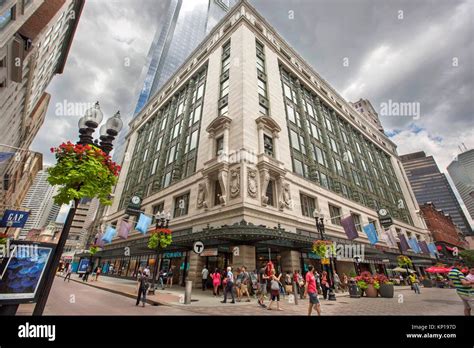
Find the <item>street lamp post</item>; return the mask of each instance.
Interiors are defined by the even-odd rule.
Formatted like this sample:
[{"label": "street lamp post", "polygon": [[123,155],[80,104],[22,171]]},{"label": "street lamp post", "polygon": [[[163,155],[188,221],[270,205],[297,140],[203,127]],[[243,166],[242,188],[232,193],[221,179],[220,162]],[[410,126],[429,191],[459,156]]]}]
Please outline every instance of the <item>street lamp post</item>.
[{"label": "street lamp post", "polygon": [[[63,250],[67,240],[70,228],[72,224],[77,207],[79,203],[79,199],[74,199],[73,204],[69,211],[60,237],[52,258],[51,266],[45,277],[45,284],[39,298],[32,315],[42,315],[56,274],[56,270],[59,264]],[[92,145],[97,146],[93,138],[93,134],[103,119],[103,114],[100,108],[99,102],[96,102],[94,106],[86,111],[85,115],[78,121],[79,133],[79,140],[76,144],[85,145]],[[123,124],[118,111],[114,116],[108,119],[105,124],[104,133],[100,135],[102,142],[98,147],[108,155],[113,149],[112,143],[114,137],[121,131]],[[102,135],[109,137],[103,140]]]},{"label": "street lamp post", "polygon": [[[329,300],[335,301],[336,297],[334,291],[334,278],[332,250],[331,250],[329,254],[330,265],[327,267],[330,281],[330,287],[328,297]],[[313,217],[315,218],[316,226],[317,230],[321,237],[321,240],[326,240],[324,234],[325,230],[324,219],[324,215],[319,213],[317,210],[313,210]],[[324,264],[323,266],[323,271],[324,269]]]},{"label": "street lamp post", "polygon": [[[156,227],[155,225],[156,230],[164,228],[164,229],[168,229],[171,216],[172,215],[168,212],[162,211],[163,212],[157,214],[156,217]],[[155,265],[152,280],[152,292],[154,293],[156,289],[155,287],[155,283],[157,275],[161,266],[161,256],[159,262],[158,261],[159,255],[161,250],[162,250],[159,244],[156,250]]]}]

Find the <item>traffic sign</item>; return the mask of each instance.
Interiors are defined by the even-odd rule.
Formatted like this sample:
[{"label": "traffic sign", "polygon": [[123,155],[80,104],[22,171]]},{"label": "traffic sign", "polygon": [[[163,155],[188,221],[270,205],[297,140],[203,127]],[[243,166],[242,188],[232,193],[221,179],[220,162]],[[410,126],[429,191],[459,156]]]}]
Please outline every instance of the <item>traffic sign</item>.
[{"label": "traffic sign", "polygon": [[204,243],[200,241],[196,241],[193,245],[193,251],[197,254],[201,254],[204,250]]}]

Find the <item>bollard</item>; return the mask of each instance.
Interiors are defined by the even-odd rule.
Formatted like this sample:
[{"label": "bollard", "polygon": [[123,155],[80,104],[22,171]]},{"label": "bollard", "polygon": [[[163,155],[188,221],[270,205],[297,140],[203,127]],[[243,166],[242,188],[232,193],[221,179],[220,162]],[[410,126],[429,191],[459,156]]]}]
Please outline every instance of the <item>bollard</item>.
[{"label": "bollard", "polygon": [[185,304],[190,304],[191,302],[192,284],[193,282],[190,280],[186,280],[185,291]]},{"label": "bollard", "polygon": [[299,295],[298,286],[296,282],[293,282],[293,292],[295,305],[298,305],[298,299]]}]

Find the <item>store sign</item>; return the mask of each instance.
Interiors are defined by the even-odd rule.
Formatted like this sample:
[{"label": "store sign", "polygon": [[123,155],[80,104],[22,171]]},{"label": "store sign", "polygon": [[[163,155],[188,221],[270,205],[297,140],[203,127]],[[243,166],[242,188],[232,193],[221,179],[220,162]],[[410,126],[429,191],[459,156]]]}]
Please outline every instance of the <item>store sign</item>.
[{"label": "store sign", "polygon": [[[307,258],[312,259],[318,259],[318,260],[322,258],[316,254],[312,252],[310,252],[307,254]],[[305,257],[304,255],[303,257]]]},{"label": "store sign", "polygon": [[163,255],[164,260],[165,259],[174,258],[181,258],[182,256],[182,252],[167,252],[163,253]]},{"label": "store sign", "polygon": [[329,265],[330,263],[330,262],[329,258],[322,258],[321,260],[321,264],[324,265]]},{"label": "store sign", "polygon": [[5,210],[2,220],[0,222],[0,227],[4,227],[23,228],[28,218],[29,214],[29,212],[25,211],[9,210]]},{"label": "store sign", "polygon": [[201,254],[204,250],[204,243],[200,241],[196,241],[193,245],[193,251],[197,254]]},{"label": "store sign", "polygon": [[206,249],[199,255],[202,256],[217,256],[218,254],[218,250],[217,248],[214,248],[210,249]]}]

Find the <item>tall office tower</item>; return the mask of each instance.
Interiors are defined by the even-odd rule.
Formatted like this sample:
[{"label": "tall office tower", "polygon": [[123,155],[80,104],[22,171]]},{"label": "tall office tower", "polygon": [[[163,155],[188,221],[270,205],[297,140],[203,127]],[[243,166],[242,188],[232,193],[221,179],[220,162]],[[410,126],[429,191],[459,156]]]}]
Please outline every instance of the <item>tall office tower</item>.
[{"label": "tall office tower", "polygon": [[86,246],[88,234],[89,225],[93,222],[98,208],[99,202],[97,199],[87,199],[83,198],[85,199],[81,199],[76,210],[72,224],[69,233],[68,238],[65,245],[64,252],[75,251],[83,251]]},{"label": "tall office tower", "polygon": [[433,203],[439,209],[450,215],[453,221],[464,235],[473,234],[467,219],[445,175],[441,173],[433,156],[426,156],[425,152],[421,151],[400,156],[408,178],[419,205],[423,205],[427,203]]},{"label": "tall office tower", "polygon": [[237,0],[171,0],[164,20],[163,27],[157,31],[148,54],[147,63],[143,69],[141,80],[143,84],[135,111],[135,115],[139,113],[150,97],[152,97],[176,71],[182,64],[189,55],[227,12]]},{"label": "tall office tower", "polygon": [[[127,240],[116,238],[98,254],[103,264],[113,264],[123,277],[132,277],[140,266],[161,264],[161,268],[175,267],[175,280],[182,284],[185,278],[198,281],[203,266],[222,268],[227,265],[255,269],[269,259],[282,271],[305,269],[310,263],[321,270],[322,263],[312,251],[313,242],[322,236],[316,229],[314,215],[324,219],[324,236],[339,244],[364,246],[364,257],[360,269],[381,272],[386,265],[396,267],[399,252],[393,237],[389,242],[381,240],[385,235],[378,216],[392,216],[391,230],[420,240],[431,241],[396,151],[396,145],[338,94],[265,20],[248,2],[241,0],[215,27],[178,70],[147,103],[130,125],[131,130],[126,136],[127,155],[115,189],[113,204],[105,210],[102,225],[120,226],[122,220],[135,221],[140,210],[155,220],[158,212],[170,211],[173,242],[159,260],[147,246],[149,237],[132,230]],[[354,255],[337,259],[337,270],[347,274],[354,270]],[[371,222],[380,235],[377,248],[370,244],[362,228]],[[355,240],[349,240],[343,226],[351,215],[360,236]],[[417,268],[433,260],[428,254],[407,252]],[[205,244],[205,253],[198,255],[192,251],[193,243],[199,240]],[[123,248],[128,246],[130,254],[124,257]],[[183,265],[190,265],[187,274]]]},{"label": "tall office tower", "polygon": [[4,179],[0,192],[0,204],[2,209],[17,205],[19,197],[15,190],[25,188],[17,184],[26,176],[36,174],[23,171],[23,166],[30,158],[31,153],[20,149],[28,149],[44,121],[50,97],[45,91],[55,74],[62,73],[85,0],[40,0],[16,1],[6,0],[0,2],[0,135],[2,145],[0,151],[5,152],[17,152],[12,158],[0,164],[0,178]]},{"label": "tall office tower", "polygon": [[447,168],[448,171],[472,219],[474,219],[474,148],[460,153],[457,157]]},{"label": "tall office tower", "polygon": [[24,239],[31,229],[41,229],[47,226],[51,222],[55,222],[61,207],[53,202],[53,197],[57,192],[57,188],[50,185],[47,180],[48,174],[45,167],[45,169],[40,171],[36,176],[33,183],[28,192],[22,205],[24,208],[31,211],[28,219],[24,227],[20,232],[19,239]]}]

